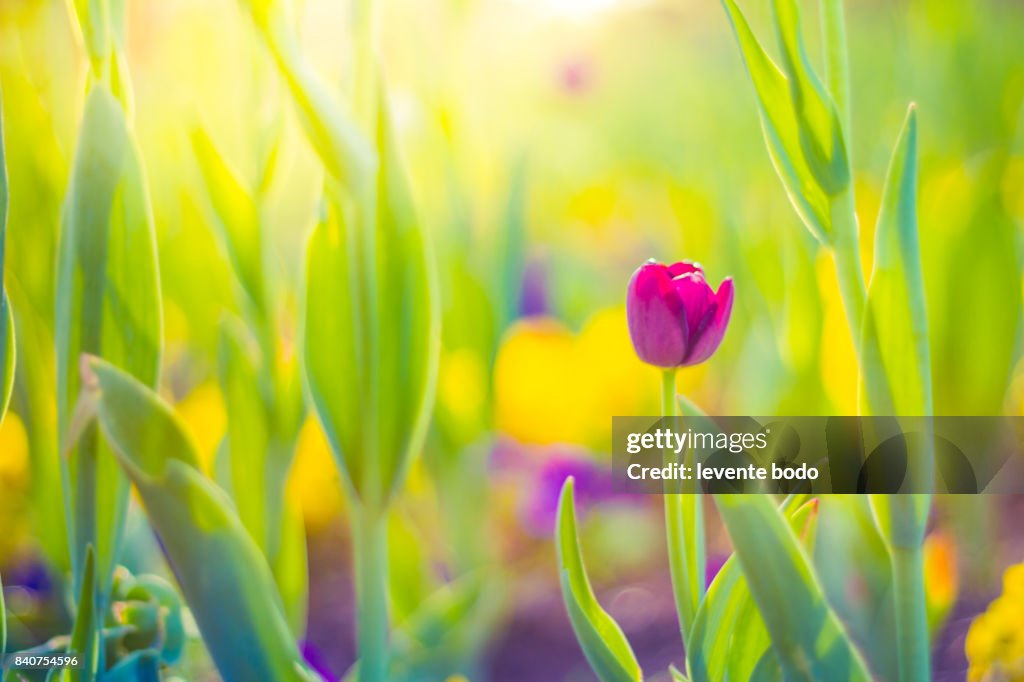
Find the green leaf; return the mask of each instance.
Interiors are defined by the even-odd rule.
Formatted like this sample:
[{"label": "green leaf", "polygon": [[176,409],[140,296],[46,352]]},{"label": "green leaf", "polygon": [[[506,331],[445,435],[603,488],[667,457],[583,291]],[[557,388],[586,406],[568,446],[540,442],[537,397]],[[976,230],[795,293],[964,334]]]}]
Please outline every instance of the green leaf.
[{"label": "green leaf", "polygon": [[264,281],[263,240],[259,205],[253,195],[240,180],[203,129],[196,129],[192,134],[192,145],[206,184],[225,248],[242,288],[257,311],[264,315],[267,301]]},{"label": "green leaf", "polygon": [[119,662],[111,669],[104,674],[103,678],[104,682],[160,682],[159,670],[160,666],[160,660],[157,652],[150,650],[144,650],[131,653]]},{"label": "green leaf", "polygon": [[77,602],[77,611],[67,652],[78,655],[82,659],[80,667],[63,671],[60,679],[72,682],[88,682],[96,678],[99,649],[99,631],[102,621],[102,614],[98,611],[97,596],[97,580],[95,568],[95,555],[91,546],[86,546],[81,585]]},{"label": "green leaf", "polygon": [[[240,519],[256,543],[267,556],[270,545],[269,518],[277,519],[277,514],[270,516],[271,507],[280,508],[280,499],[276,505],[266,504],[270,496],[267,460],[269,449],[269,421],[261,393],[259,349],[239,320],[228,316],[222,323],[219,356],[220,383],[228,417],[226,438],[231,484],[230,488]],[[273,480],[276,498],[280,498],[279,483]]]},{"label": "green leaf", "polygon": [[346,481],[364,503],[374,507],[386,504],[402,481],[409,463],[422,444],[433,401],[440,341],[438,296],[432,254],[415,212],[392,138],[386,105],[380,102],[377,141],[381,161],[378,169],[375,210],[348,213],[335,195],[325,201],[325,214],[308,247],[304,342],[304,369],[313,402]]},{"label": "green leaf", "polygon": [[815,566],[827,599],[862,652],[873,673],[880,679],[898,679],[898,662],[893,644],[896,640],[895,624],[893,619],[892,578],[889,552],[878,530],[867,497],[856,495],[824,495],[819,500],[818,532],[813,557]]},{"label": "green leaf", "polygon": [[556,545],[563,598],[577,639],[591,667],[601,682],[636,682],[642,679],[642,672],[627,639],[618,625],[597,601],[586,574],[578,538],[574,501],[574,480],[570,477],[565,481],[559,499],[556,530]]},{"label": "green leaf", "polygon": [[772,647],[786,680],[871,680],[859,653],[849,640],[840,623],[826,601],[806,554],[794,532],[768,495],[718,495],[716,501],[747,583],[771,639]]},{"label": "green leaf", "polygon": [[915,107],[911,105],[889,166],[875,234],[874,260],[862,332],[862,370],[865,389],[888,383],[891,399],[885,395],[866,395],[867,403],[876,414],[927,415],[932,414],[932,395],[930,361],[924,287],[919,246],[917,218],[917,128]]},{"label": "green leaf", "polygon": [[106,62],[111,52],[112,45],[109,0],[74,0],[68,3],[75,24],[79,29],[83,42],[94,70],[99,73],[100,66]]},{"label": "green leaf", "polygon": [[358,197],[368,197],[372,191],[373,170],[375,163],[372,145],[322,80],[307,64],[297,45],[294,22],[289,13],[290,5],[282,0],[242,0],[242,4],[249,10],[288,87],[298,111],[299,117],[314,152],[318,154],[331,177]]},{"label": "green leaf", "polygon": [[80,389],[79,361],[84,352],[109,359],[151,387],[157,385],[162,345],[162,321],[155,235],[142,168],[121,107],[105,87],[97,84],[88,96],[64,211],[59,250],[56,313],[58,438],[65,451],[62,462],[67,513],[76,588],[82,572],[81,560],[87,545],[94,545],[100,604],[104,604],[117,557],[128,495],[127,482],[92,428],[75,441],[70,439],[72,410]]},{"label": "green leaf", "polygon": [[[12,394],[15,366],[14,318],[4,284],[5,260],[5,241],[9,204],[9,193],[6,163],[2,110],[0,110],[0,425],[2,423]],[[2,97],[0,97],[0,105],[2,105]]]},{"label": "green leaf", "polygon": [[[715,680],[749,680],[757,667],[765,674],[769,668],[779,669],[779,665],[770,647],[770,639],[737,558],[734,554],[725,563],[713,581],[695,619],[687,654],[687,665],[694,682],[709,682]],[[814,508],[813,503],[804,504],[806,496],[797,495],[787,498],[781,507],[792,529],[806,537],[814,537],[808,530]]]},{"label": "green leaf", "polygon": [[763,132],[770,156],[795,209],[812,234],[824,244],[831,243],[830,197],[843,191],[849,183],[849,164],[840,123],[834,105],[810,67],[800,36],[798,11],[792,0],[780,0],[774,3],[774,18],[783,53],[783,69],[775,64],[758,41],[735,0],[723,0],[756,92]]},{"label": "green leaf", "polygon": [[310,680],[283,614],[282,604],[267,563],[239,520],[227,495],[198,471],[195,447],[168,405],[143,384],[105,361],[93,357],[88,363],[99,422],[121,465],[137,488],[150,521],[159,536],[166,555],[218,670],[224,679]]}]

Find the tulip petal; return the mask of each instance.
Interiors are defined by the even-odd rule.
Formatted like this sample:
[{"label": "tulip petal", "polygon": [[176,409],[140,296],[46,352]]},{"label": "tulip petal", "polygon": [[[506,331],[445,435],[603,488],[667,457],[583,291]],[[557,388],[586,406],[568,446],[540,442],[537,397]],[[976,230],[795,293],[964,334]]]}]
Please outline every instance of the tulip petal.
[{"label": "tulip petal", "polygon": [[712,313],[703,330],[698,330],[699,334],[690,348],[682,364],[686,366],[698,364],[705,361],[716,351],[722,340],[730,318],[734,297],[734,286],[732,278],[726,278],[720,286],[714,300]]},{"label": "tulip petal", "polygon": [[659,263],[648,263],[636,271],[629,284],[627,295],[627,317],[630,334],[636,352],[640,359],[646,363],[666,368],[679,365],[686,353],[688,337],[688,329],[684,306],[667,268]]},{"label": "tulip petal", "polygon": [[699,339],[713,312],[715,303],[715,294],[704,278],[703,273],[699,271],[694,271],[674,278],[672,282],[679,295],[685,314],[688,332],[688,347],[692,347]]},{"label": "tulip petal", "polygon": [[686,260],[675,263],[667,268],[669,274],[673,279],[689,273],[698,273],[702,275],[704,274],[703,269],[700,263],[693,261]]}]

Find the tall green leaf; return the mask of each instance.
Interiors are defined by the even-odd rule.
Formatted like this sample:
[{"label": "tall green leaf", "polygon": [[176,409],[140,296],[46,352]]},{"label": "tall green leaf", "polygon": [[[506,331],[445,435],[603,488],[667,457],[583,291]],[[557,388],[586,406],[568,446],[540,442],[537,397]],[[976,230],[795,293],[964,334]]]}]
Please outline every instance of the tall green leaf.
[{"label": "tall green leaf", "polygon": [[773,4],[775,24],[783,52],[782,68],[771,59],[754,34],[735,0],[723,0],[756,92],[763,132],[770,156],[794,207],[807,227],[822,243],[830,244],[832,240],[831,198],[849,186],[849,164],[840,120],[830,97],[811,68],[800,35],[798,11],[793,0],[779,0]]},{"label": "tall green leaf", "polygon": [[439,312],[436,276],[427,237],[415,213],[392,136],[388,111],[383,101],[378,108],[377,145],[380,161],[376,183],[374,210],[346,211],[337,195],[328,195],[323,219],[314,232],[308,249],[304,338],[304,372],[318,414],[345,477],[360,499],[372,506],[385,505],[400,484],[410,460],[421,446],[433,401],[440,341]]},{"label": "tall green leaf", "polygon": [[76,668],[64,670],[60,676],[61,680],[68,682],[89,682],[96,679],[99,660],[99,630],[102,626],[102,616],[97,605],[97,578],[95,568],[95,555],[91,546],[87,546],[83,562],[83,573],[77,603],[77,609],[67,652],[81,657],[81,665]]},{"label": "tall green leaf", "polygon": [[[917,125],[915,108],[911,104],[890,163],[876,228],[874,260],[862,333],[862,368],[866,389],[872,386],[871,375],[887,377],[892,401],[881,395],[865,396],[878,414],[927,415],[932,414],[932,386],[924,287],[918,238],[917,209]],[[885,412],[878,412],[879,404],[888,408]]]},{"label": "tall green leaf", "polygon": [[859,652],[851,642],[825,599],[806,553],[781,513],[767,495],[718,495],[716,501],[747,583],[771,639],[772,649],[787,680],[860,680],[866,682],[871,679]]},{"label": "tall green leaf", "polygon": [[126,480],[93,429],[88,430],[75,442],[69,440],[72,409],[81,386],[79,362],[83,352],[101,356],[120,366],[150,387],[157,386],[162,344],[162,323],[155,235],[143,171],[121,106],[104,86],[96,85],[88,96],[63,217],[58,264],[56,314],[58,435],[63,447],[68,449],[62,459],[67,519],[76,587],[80,578],[86,545],[94,546],[100,603],[104,604],[118,552],[128,495]]},{"label": "tall green leaf", "polygon": [[593,671],[602,682],[636,682],[642,679],[642,672],[628,641],[617,623],[600,607],[587,577],[579,544],[574,501],[574,480],[570,477],[564,483],[559,500],[556,530],[556,545],[563,598],[577,639]]},{"label": "tall green leaf", "polygon": [[[0,106],[0,424],[2,422],[8,406],[13,387],[15,360],[14,319],[4,284],[5,260],[5,241],[9,203],[9,195],[2,114],[2,106]],[[2,97],[0,97],[0,105],[2,105]]]},{"label": "tall green leaf", "polygon": [[216,665],[225,680],[313,680],[306,668],[283,616],[281,600],[266,562],[240,521],[227,495],[198,471],[195,447],[169,406],[142,383],[108,363],[92,357],[89,361],[92,396],[103,432],[111,444],[121,467],[134,483]]}]

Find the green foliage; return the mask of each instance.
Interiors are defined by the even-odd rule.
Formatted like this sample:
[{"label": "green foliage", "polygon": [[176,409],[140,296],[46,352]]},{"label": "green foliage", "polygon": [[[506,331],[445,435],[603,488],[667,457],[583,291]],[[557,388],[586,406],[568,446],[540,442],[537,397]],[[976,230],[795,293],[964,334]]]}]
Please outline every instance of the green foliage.
[{"label": "green foliage", "polygon": [[72,409],[81,386],[79,364],[82,353],[95,354],[114,362],[151,387],[157,385],[162,345],[162,320],[154,228],[141,165],[122,109],[103,85],[96,85],[88,96],[66,204],[60,241],[56,309],[58,434],[62,445],[66,503],[76,586],[80,578],[86,545],[94,545],[101,605],[105,601],[119,546],[128,493],[124,477],[94,430],[86,430],[77,441],[71,438]]},{"label": "green foliage", "polygon": [[883,395],[870,395],[866,398],[877,414],[928,415],[932,413],[931,373],[923,278],[918,240],[917,209],[917,129],[915,108],[911,106],[890,163],[876,229],[874,263],[869,286],[863,333],[862,368],[866,388],[883,380],[871,381],[872,376],[884,377],[890,386],[891,402]]},{"label": "green foliage", "polygon": [[[693,682],[709,682],[715,680],[750,680],[755,673],[781,675],[781,668],[776,657],[771,650],[771,641],[737,557],[733,555],[726,562],[713,581],[695,619],[687,654],[687,669]],[[801,536],[806,547],[812,545],[814,537],[815,507],[814,502],[803,504],[806,496],[792,496],[784,502],[782,509],[791,528]]]},{"label": "green foliage", "polygon": [[377,131],[379,158],[375,210],[351,215],[336,195],[328,194],[322,218],[308,246],[304,340],[305,375],[317,412],[347,481],[360,500],[373,508],[386,504],[401,483],[410,460],[421,446],[433,398],[439,348],[437,284],[426,236],[414,212],[395,149],[386,106],[381,101]]},{"label": "green foliage", "polygon": [[849,161],[840,120],[830,96],[818,79],[810,63],[800,35],[799,13],[795,0],[775,0],[773,16],[782,54],[781,67],[772,61],[755,36],[735,0],[723,0],[756,91],[764,136],[770,155],[792,203],[808,228],[824,244],[832,243],[833,218],[830,205],[833,197],[845,191],[850,182]]},{"label": "green foliage", "polygon": [[91,546],[86,547],[83,565],[82,579],[77,601],[77,611],[68,646],[67,652],[81,656],[81,667],[63,670],[60,675],[61,682],[89,682],[95,679],[100,663],[99,632],[102,622],[102,616],[97,603],[97,581],[95,555]]},{"label": "green foliage", "polygon": [[89,359],[90,386],[100,424],[120,464],[138,490],[151,523],[157,533],[206,644],[224,679],[311,680],[283,616],[283,607],[267,563],[241,523],[227,495],[196,469],[197,457],[191,440],[169,407],[145,385],[100,359]]},{"label": "green foliage", "polygon": [[562,593],[576,637],[593,671],[601,682],[637,682],[642,679],[642,672],[630,645],[618,624],[605,612],[597,601],[587,576],[579,543],[574,502],[574,480],[570,477],[564,483],[559,500],[556,527],[556,545]]},{"label": "green foliage", "polygon": [[[881,679],[898,679],[897,653],[893,643],[897,635],[893,615],[893,586],[889,551],[877,527],[867,497],[850,495],[826,495],[819,498],[818,531],[813,554],[814,564],[826,597],[854,641],[859,647],[873,673]],[[851,590],[850,585],[858,585],[858,590]]]},{"label": "green foliage", "polygon": [[769,635],[784,678],[788,680],[871,680],[870,676],[858,650],[852,644],[825,598],[806,553],[785,519],[769,497],[761,495],[721,495],[716,497],[717,505],[733,544],[735,553]]},{"label": "green foliage", "polygon": [[[4,269],[7,220],[8,218],[9,194],[4,140],[3,117],[0,110],[0,424],[2,422],[9,403],[13,387],[15,362],[14,319],[4,282]],[[0,105],[2,105],[2,97],[0,97]]]}]

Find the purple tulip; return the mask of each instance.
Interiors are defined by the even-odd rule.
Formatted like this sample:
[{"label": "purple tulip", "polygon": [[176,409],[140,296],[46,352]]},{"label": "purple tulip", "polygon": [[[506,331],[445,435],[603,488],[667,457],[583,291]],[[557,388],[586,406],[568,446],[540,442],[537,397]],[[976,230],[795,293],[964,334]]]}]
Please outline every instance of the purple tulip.
[{"label": "purple tulip", "polygon": [[627,293],[627,315],[630,334],[636,353],[642,361],[652,365],[667,368],[695,365],[707,360],[720,345],[730,318],[734,296],[734,286],[731,278],[726,278],[715,293],[705,279],[702,267],[697,263],[684,261],[668,266],[650,260],[638,269],[631,278]]}]

